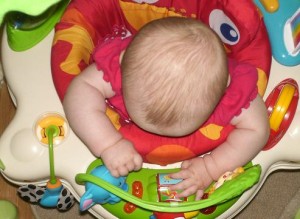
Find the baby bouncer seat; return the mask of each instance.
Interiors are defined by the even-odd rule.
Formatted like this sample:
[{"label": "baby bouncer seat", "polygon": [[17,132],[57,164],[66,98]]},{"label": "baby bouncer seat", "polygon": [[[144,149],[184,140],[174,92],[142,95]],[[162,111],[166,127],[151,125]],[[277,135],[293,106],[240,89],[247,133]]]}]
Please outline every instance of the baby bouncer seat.
[{"label": "baby bouncer seat", "polygon": [[[188,1],[150,0],[145,2],[126,0],[96,0],[90,1],[75,0],[59,2],[34,19],[26,15],[14,14],[8,15],[2,45],[2,56],[4,71],[12,97],[17,107],[17,114],[0,139],[1,172],[10,181],[24,188],[30,184],[42,188],[43,194],[36,201],[42,205],[67,210],[69,206],[61,200],[61,194],[65,192],[68,197],[73,197],[80,202],[82,209],[92,207],[88,210],[98,218],[230,218],[237,214],[256,194],[270,173],[278,169],[299,169],[299,153],[296,153],[299,140],[299,126],[296,122],[299,118],[298,101],[299,65],[300,61],[299,48],[299,1],[274,1],[280,4],[271,5],[266,1]],[[180,166],[180,161],[164,166],[145,162],[141,171],[129,174],[127,178],[113,179],[102,169],[101,160],[95,158],[71,130],[62,110],[61,100],[70,81],[93,61],[91,55],[96,45],[108,37],[125,37],[136,32],[142,26],[149,21],[166,16],[181,16],[199,19],[209,25],[217,32],[224,43],[229,57],[249,63],[257,69],[259,80],[258,86],[260,94],[264,97],[270,118],[271,134],[268,144],[252,161],[243,168],[245,172],[229,173],[237,177],[223,183],[221,187],[212,192],[213,185],[207,191],[208,195],[202,201],[194,202],[192,196],[186,200],[178,202],[162,202],[170,198],[170,194],[164,193],[167,185],[164,174],[177,170]],[[122,130],[126,129],[119,121],[118,115],[110,109],[108,113],[116,127]],[[155,156],[148,156],[148,161],[155,161]],[[141,144],[148,139],[140,138]],[[24,43],[26,36],[32,37]],[[273,56],[271,61],[270,42]],[[213,129],[214,136],[219,132]],[[58,187],[58,193],[54,194]]]}]

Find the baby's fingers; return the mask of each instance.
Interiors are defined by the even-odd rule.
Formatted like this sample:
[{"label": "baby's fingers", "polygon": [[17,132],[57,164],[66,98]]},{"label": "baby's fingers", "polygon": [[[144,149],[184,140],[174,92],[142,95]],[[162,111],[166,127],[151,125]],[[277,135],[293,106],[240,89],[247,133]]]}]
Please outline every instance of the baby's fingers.
[{"label": "baby's fingers", "polygon": [[111,168],[107,167],[109,170],[112,176],[116,177],[117,178],[123,176],[127,176],[129,172],[130,171],[128,166],[126,165],[120,165],[114,168]]},{"label": "baby's fingers", "polygon": [[192,184],[190,179],[187,179],[175,185],[170,186],[169,190],[170,189],[172,191],[177,191],[177,193],[176,197],[178,198],[187,197],[196,193],[197,189],[197,185],[194,185]]},{"label": "baby's fingers", "polygon": [[135,163],[133,162],[127,162],[125,165],[127,169],[129,172],[133,171],[136,167]]},{"label": "baby's fingers", "polygon": [[175,179],[185,179],[190,178],[190,174],[191,174],[189,170],[185,169],[182,170],[181,170],[178,172],[169,174],[169,177]]},{"label": "baby's fingers", "polygon": [[133,160],[134,164],[134,168],[132,170],[138,171],[139,170],[142,168],[143,161],[141,156],[140,155],[136,155],[138,156],[135,156]]},{"label": "baby's fingers", "polygon": [[181,165],[181,169],[185,169],[189,168],[192,162],[190,161],[192,160],[185,160],[187,161],[183,161]]},{"label": "baby's fingers", "polygon": [[187,197],[196,193],[197,189],[197,188],[196,186],[192,186],[184,190],[177,195],[177,198]]},{"label": "baby's fingers", "polygon": [[128,161],[126,165],[129,172],[133,171],[137,171],[141,169],[143,161],[142,163],[142,159],[136,158],[137,159],[133,159],[133,160],[129,162]]},{"label": "baby's fingers", "polygon": [[204,192],[203,190],[198,190],[196,194],[195,200],[198,201],[196,200],[201,200],[203,196]]},{"label": "baby's fingers", "polygon": [[177,190],[181,190],[181,191],[185,190],[190,187],[192,186],[192,184],[191,179],[187,178],[189,179],[186,179],[174,185],[170,186],[170,190],[174,191]]},{"label": "baby's fingers", "polygon": [[109,169],[110,174],[115,177],[118,178],[116,177],[120,177],[119,171],[116,169]]}]

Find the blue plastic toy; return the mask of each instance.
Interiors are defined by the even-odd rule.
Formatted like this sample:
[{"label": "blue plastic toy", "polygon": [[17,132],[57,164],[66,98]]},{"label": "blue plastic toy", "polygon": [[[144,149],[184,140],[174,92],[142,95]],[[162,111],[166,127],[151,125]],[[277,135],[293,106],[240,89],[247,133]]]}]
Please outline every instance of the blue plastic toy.
[{"label": "blue plastic toy", "polygon": [[[120,201],[121,199],[117,196],[98,186],[90,182],[87,182],[85,186],[86,186],[86,191],[83,195],[80,200],[80,211],[84,211],[96,204],[106,204],[104,203],[114,204]],[[94,169],[90,174],[100,178],[101,178],[115,186],[119,187],[120,188],[125,191],[128,191],[128,186],[126,182],[125,181],[126,177],[121,177],[117,178],[112,176],[109,171],[105,166],[99,166]]]},{"label": "blue plastic toy", "polygon": [[271,43],[273,56],[280,64],[288,66],[295,66],[300,64],[300,0],[277,0],[273,1],[261,0],[255,0],[256,5],[259,7],[263,14],[265,23],[269,34],[270,42]]}]

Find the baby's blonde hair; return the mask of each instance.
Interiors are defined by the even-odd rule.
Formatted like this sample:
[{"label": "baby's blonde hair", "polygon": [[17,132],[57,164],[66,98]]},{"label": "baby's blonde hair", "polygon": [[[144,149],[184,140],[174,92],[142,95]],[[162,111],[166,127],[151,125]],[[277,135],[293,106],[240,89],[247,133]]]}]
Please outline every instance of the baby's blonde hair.
[{"label": "baby's blonde hair", "polygon": [[[143,117],[143,121],[156,127],[162,129],[178,124],[183,128],[188,124],[194,123],[200,126],[209,116],[213,111],[226,89],[228,76],[227,63],[226,55],[222,44],[218,37],[209,27],[197,20],[188,18],[172,17],[166,18],[155,20],[145,25],[141,29],[134,37],[124,54],[121,64],[124,101],[127,109],[134,109],[133,112],[138,114],[139,119]],[[135,116],[128,110],[131,117],[134,118]]]}]

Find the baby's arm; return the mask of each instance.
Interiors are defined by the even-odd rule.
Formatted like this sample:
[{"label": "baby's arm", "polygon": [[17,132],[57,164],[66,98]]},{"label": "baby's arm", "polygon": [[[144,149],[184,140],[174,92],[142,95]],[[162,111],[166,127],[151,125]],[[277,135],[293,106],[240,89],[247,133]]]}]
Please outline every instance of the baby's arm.
[{"label": "baby's arm", "polygon": [[203,191],[213,180],[217,180],[221,175],[227,171],[232,171],[236,168],[244,165],[255,157],[266,143],[269,136],[269,123],[266,108],[261,97],[257,95],[257,98],[251,102],[249,107],[247,110],[243,110],[240,115],[232,119],[231,124],[237,127],[230,133],[225,142],[208,154],[203,157],[199,157],[189,160],[183,162],[181,170],[177,173],[169,175],[173,178],[183,178],[182,182],[171,187],[172,190],[184,190],[179,196],[181,197],[185,197],[190,195],[196,193],[196,199],[200,199],[203,193]]},{"label": "baby's arm", "polygon": [[92,64],[80,74],[74,78],[68,89],[63,101],[63,105],[66,116],[73,130],[88,147],[95,156],[101,157],[107,167],[113,176],[127,175],[129,171],[141,169],[142,163],[142,158],[135,150],[131,142],[123,138],[121,134],[117,131],[105,113],[106,109],[106,104],[105,99],[114,96],[114,92],[112,89],[111,84],[103,80],[103,72],[97,70],[95,64]]}]

